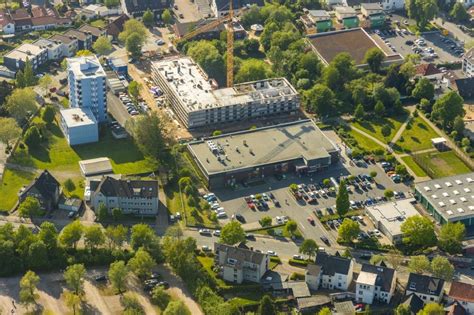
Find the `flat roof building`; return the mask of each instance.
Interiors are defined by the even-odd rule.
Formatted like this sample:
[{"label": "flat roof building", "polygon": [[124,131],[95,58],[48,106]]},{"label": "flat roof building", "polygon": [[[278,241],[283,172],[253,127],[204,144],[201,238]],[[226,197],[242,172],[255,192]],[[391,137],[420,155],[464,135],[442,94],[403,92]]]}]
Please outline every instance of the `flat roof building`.
[{"label": "flat roof building", "polygon": [[365,55],[369,49],[378,48],[385,54],[384,65],[388,65],[394,63],[399,63],[403,62],[403,57],[399,54],[394,52],[382,42],[376,42],[363,28],[356,28],[350,29],[308,35],[307,38],[313,50],[327,66],[334,58],[337,55],[344,52],[349,54],[355,62],[356,66],[361,67],[367,67],[365,60]]},{"label": "flat roof building", "polygon": [[296,113],[299,109],[299,97],[297,92],[291,84],[284,78],[277,78],[237,84],[229,88],[217,89],[217,85],[190,57],[175,57],[152,63],[152,75],[154,80],[164,91],[175,113],[181,122],[188,128],[193,128],[219,124],[235,121],[268,116],[283,113]]},{"label": "flat roof building", "polygon": [[103,157],[99,158],[96,158],[87,160],[83,160],[79,161],[80,170],[84,177],[88,177],[106,174],[110,174],[113,173],[113,169],[109,158]]},{"label": "flat roof building", "polygon": [[232,186],[242,182],[246,183],[256,181],[261,181],[266,177],[276,174],[292,172],[306,173],[322,170],[337,162],[339,157],[339,148],[321,132],[319,128],[310,120],[305,120],[278,125],[232,133],[189,143],[188,149],[202,172],[207,179],[210,187],[227,186]]},{"label": "flat roof building", "polygon": [[449,222],[462,222],[466,227],[466,233],[472,235],[474,231],[474,172],[465,174],[458,175],[423,182],[415,184],[415,197],[426,209],[431,214],[436,221],[442,224]]},{"label": "flat roof building", "polygon": [[48,53],[47,49],[30,43],[25,43],[9,52],[4,56],[4,65],[11,69],[16,70],[22,69],[25,65],[27,58],[30,62],[34,71],[48,60]]},{"label": "flat roof building", "polygon": [[89,108],[70,108],[68,109],[64,109],[60,111],[61,121],[60,126],[70,146],[75,145],[97,142],[99,139],[97,122],[92,112]]},{"label": "flat roof building", "polygon": [[412,203],[416,200],[411,198],[409,199],[397,200],[393,202],[389,202],[372,206],[366,208],[366,212],[374,223],[375,227],[381,231],[385,235],[394,243],[400,243],[402,240],[401,226],[408,217],[419,215],[418,211],[415,208]]}]

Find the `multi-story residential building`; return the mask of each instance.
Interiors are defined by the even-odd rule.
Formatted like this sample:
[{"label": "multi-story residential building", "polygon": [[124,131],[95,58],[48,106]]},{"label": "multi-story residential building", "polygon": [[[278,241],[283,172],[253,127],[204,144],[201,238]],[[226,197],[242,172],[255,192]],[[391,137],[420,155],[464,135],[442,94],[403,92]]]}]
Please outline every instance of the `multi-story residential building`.
[{"label": "multi-story residential building", "polygon": [[40,47],[33,44],[25,43],[11,51],[4,56],[4,65],[9,68],[13,70],[18,70],[23,68],[25,64],[27,59],[31,62],[34,71],[48,60],[48,49]]},{"label": "multi-story residential building", "polygon": [[106,34],[106,30],[101,28],[96,27],[86,24],[84,24],[78,29],[79,31],[84,33],[89,34],[92,36],[92,41],[95,42],[99,37],[107,35]]},{"label": "multi-story residential building", "polygon": [[98,131],[98,124],[92,112],[89,108],[86,107],[82,108],[70,108],[61,110],[60,113],[61,119],[60,126],[70,146],[88,143],[97,142],[99,138]]},{"label": "multi-story residential building", "polygon": [[458,302],[467,312],[467,314],[474,314],[474,285],[466,283],[459,282],[454,280],[451,284],[450,290],[447,299],[449,303],[453,303]]},{"label": "multi-story residential building", "polygon": [[269,263],[270,259],[268,254],[254,251],[243,244],[236,246],[232,246],[218,243],[214,243],[215,258],[215,262],[221,269],[222,278],[226,281],[240,284],[245,281],[259,283],[261,279],[269,269]]},{"label": "multi-story residential building", "polygon": [[383,303],[389,304],[392,297],[395,291],[396,283],[396,270],[382,266],[363,264],[359,275],[356,281],[356,301],[368,304],[374,303],[375,301]]},{"label": "multi-story residential building", "polygon": [[83,57],[67,58],[68,65],[67,69],[69,88],[69,96],[71,107],[90,108],[96,119],[99,123],[104,122],[107,118],[106,93],[106,74],[96,56],[87,56]]},{"label": "multi-story residential building", "polygon": [[305,275],[305,280],[311,290],[318,290],[319,288],[330,289],[347,290],[353,279],[353,266],[354,264],[352,260],[339,256],[331,256],[324,252],[317,253],[315,264],[308,264]]},{"label": "multi-story residential building", "polygon": [[474,77],[474,48],[472,48],[464,54],[462,61],[462,70],[464,74],[468,77]]},{"label": "multi-story residential building", "polygon": [[27,197],[34,197],[39,201],[42,208],[47,211],[53,210],[57,207],[61,193],[60,184],[49,171],[45,170],[37,177],[27,186],[22,188],[19,193],[19,203],[23,202]]},{"label": "multi-story residential building", "polygon": [[93,42],[93,37],[91,33],[86,33],[75,29],[71,29],[64,33],[65,36],[69,36],[74,38],[77,39],[78,43],[78,49],[81,50],[90,50],[92,46]]},{"label": "multi-story residential building", "polygon": [[405,295],[415,294],[422,300],[426,303],[438,303],[442,300],[443,296],[444,280],[437,278],[431,276],[413,273],[410,273],[407,284],[406,289]]},{"label": "multi-story residential building", "polygon": [[48,38],[51,40],[61,44],[61,53],[62,57],[71,57],[75,56],[75,55],[78,50],[79,44],[78,46],[78,41],[75,37],[71,36],[67,36],[62,34],[56,34]]},{"label": "multi-story residential building", "polygon": [[299,110],[300,103],[298,93],[290,83],[284,78],[276,78],[237,84],[232,87],[217,89],[217,85],[190,57],[175,57],[152,63],[152,76],[155,82],[164,90],[173,110],[181,122],[188,128],[193,128],[219,124],[255,118],[262,118],[284,113],[291,114],[296,114]]},{"label": "multi-story residential building", "polygon": [[159,192],[158,181],[154,180],[144,180],[118,179],[108,176],[104,176],[100,181],[90,181],[91,197],[91,206],[96,212],[101,204],[105,205],[109,212],[115,208],[121,209],[124,214],[130,214],[142,216],[153,216],[158,213],[159,199]]},{"label": "multi-story residential building", "polygon": [[62,48],[62,44],[59,43],[51,40],[42,38],[33,43],[35,45],[42,48],[45,48],[47,51],[48,60],[58,60],[63,57],[62,53],[63,49]]}]

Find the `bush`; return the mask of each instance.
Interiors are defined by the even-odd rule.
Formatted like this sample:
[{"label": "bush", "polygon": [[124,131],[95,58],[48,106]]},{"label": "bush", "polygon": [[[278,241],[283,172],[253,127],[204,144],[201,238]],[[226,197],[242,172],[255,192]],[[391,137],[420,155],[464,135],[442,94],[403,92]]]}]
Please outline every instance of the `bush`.
[{"label": "bush", "polygon": [[305,279],[305,275],[300,273],[294,272],[290,275],[290,280],[303,280]]},{"label": "bush", "polygon": [[295,266],[302,267],[306,267],[308,264],[308,262],[304,260],[290,259],[289,262],[290,265]]},{"label": "bush", "polygon": [[270,261],[276,263],[281,264],[281,259],[279,257],[275,256],[271,256],[270,259]]}]

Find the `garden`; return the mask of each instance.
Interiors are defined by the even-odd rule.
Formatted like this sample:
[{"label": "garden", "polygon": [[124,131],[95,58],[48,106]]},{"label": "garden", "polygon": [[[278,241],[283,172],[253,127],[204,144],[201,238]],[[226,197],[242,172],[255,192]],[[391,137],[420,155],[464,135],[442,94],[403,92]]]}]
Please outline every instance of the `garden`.
[{"label": "garden", "polygon": [[395,151],[400,153],[405,152],[414,152],[428,149],[433,148],[432,146],[431,139],[435,138],[440,136],[419,116],[415,116],[417,117],[412,117],[410,121],[407,125],[400,138],[393,147]]},{"label": "garden", "polygon": [[[377,139],[387,144],[395,135],[407,118],[407,113],[403,113],[405,114],[392,117],[375,118],[368,120],[351,122],[353,126],[367,133]],[[389,132],[384,131],[384,126],[389,126]]]},{"label": "garden", "polygon": [[471,172],[471,169],[456,155],[454,151],[447,151],[443,152],[430,152],[418,154],[413,156],[414,161],[432,178],[439,178],[461,174]]}]

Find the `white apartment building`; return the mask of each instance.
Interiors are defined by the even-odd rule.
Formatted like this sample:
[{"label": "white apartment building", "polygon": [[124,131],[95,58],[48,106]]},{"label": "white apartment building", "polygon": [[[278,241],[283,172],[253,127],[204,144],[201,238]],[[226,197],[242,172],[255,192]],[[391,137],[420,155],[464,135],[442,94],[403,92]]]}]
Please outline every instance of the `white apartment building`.
[{"label": "white apartment building", "polygon": [[99,139],[98,124],[93,114],[89,108],[68,108],[60,111],[61,121],[60,126],[70,146],[75,145],[97,142]]},{"label": "white apartment building", "polygon": [[67,70],[69,89],[69,96],[71,107],[90,108],[96,119],[100,123],[106,121],[107,117],[106,94],[106,74],[96,56],[90,56],[71,58],[66,59],[68,63]]},{"label": "white apartment building", "polygon": [[132,214],[142,216],[152,216],[157,214],[159,202],[158,195],[158,182],[155,180],[141,180],[117,179],[109,176],[105,176],[99,181],[92,180],[90,183],[91,195],[91,206],[96,212],[100,204],[104,204],[110,212],[113,208],[120,208],[124,214]]},{"label": "white apartment building", "polygon": [[218,89],[216,84],[190,57],[173,57],[153,63],[152,68],[152,76],[157,85],[164,91],[173,110],[179,120],[189,129],[204,126],[214,125],[260,117],[266,117],[283,113],[296,114],[299,109],[299,97],[297,92],[291,84],[284,78],[277,78],[237,84],[232,87]]},{"label": "white apartment building", "polygon": [[474,77],[474,48],[471,48],[469,51],[464,54],[462,61],[462,70],[464,74],[468,77]]},{"label": "white apartment building", "polygon": [[47,50],[48,60],[58,60],[63,57],[62,52],[62,46],[61,44],[48,39],[40,39],[33,43],[35,45],[39,47],[44,48]]},{"label": "white apartment building", "polygon": [[259,283],[261,279],[269,269],[269,265],[270,259],[268,254],[254,251],[246,246],[245,244],[241,244],[238,246],[232,246],[218,243],[214,243],[215,259],[216,265],[220,266],[221,269],[220,274],[225,281],[240,284],[243,282],[252,282]]},{"label": "white apartment building", "polygon": [[444,292],[443,290],[445,280],[437,278],[431,276],[413,273],[410,273],[407,284],[406,289],[405,295],[415,294],[425,303],[438,303],[442,300]]},{"label": "white apartment building", "polygon": [[75,55],[78,50],[78,40],[75,38],[71,36],[67,36],[62,34],[56,34],[52,36],[48,39],[61,44],[61,56],[64,57],[71,57],[75,56]]},{"label": "white apartment building", "polygon": [[361,271],[356,281],[356,301],[368,304],[374,303],[375,301],[383,303],[389,304],[392,297],[395,291],[396,283],[396,270],[387,267],[364,264],[363,263]]},{"label": "white apartment building", "polygon": [[339,256],[331,256],[324,252],[322,252],[317,254],[315,264],[308,264],[305,275],[305,280],[311,290],[317,290],[321,288],[333,290],[334,289],[343,290],[347,290],[353,279],[353,266],[354,264],[352,260]]}]

